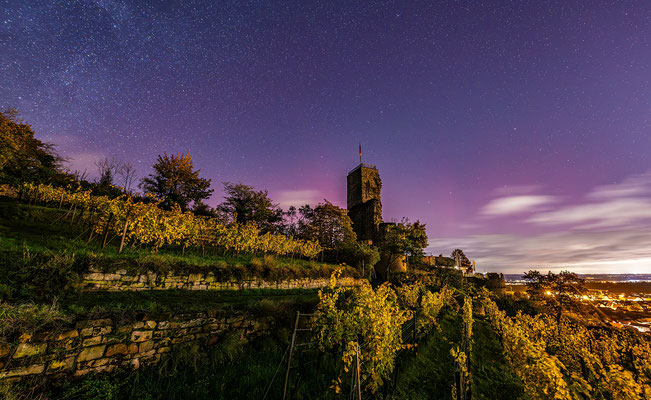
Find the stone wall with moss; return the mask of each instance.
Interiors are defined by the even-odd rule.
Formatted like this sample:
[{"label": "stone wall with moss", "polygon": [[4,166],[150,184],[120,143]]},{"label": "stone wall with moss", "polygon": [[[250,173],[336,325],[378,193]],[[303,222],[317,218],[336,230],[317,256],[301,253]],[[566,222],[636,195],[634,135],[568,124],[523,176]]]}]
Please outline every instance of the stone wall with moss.
[{"label": "stone wall with moss", "polygon": [[79,376],[91,372],[111,371],[119,367],[139,368],[141,366],[156,363],[177,345],[199,341],[206,345],[214,344],[224,335],[230,333],[238,335],[245,341],[267,330],[273,322],[271,317],[263,317],[219,311],[220,312],[197,313],[166,318],[155,319],[146,317],[134,322],[121,322],[117,317],[82,321],[66,327],[60,327],[55,330],[24,333],[10,342],[0,340],[0,380],[16,380],[35,375],[62,376]]},{"label": "stone wall with moss", "polygon": [[[107,291],[132,291],[178,289],[191,290],[234,290],[257,289],[312,289],[325,287],[330,284],[329,278],[300,278],[275,281],[265,280],[261,278],[220,280],[212,273],[198,273],[176,274],[172,273],[160,274],[154,272],[140,273],[128,273],[126,269],[106,273],[95,271],[84,275],[81,290],[92,291],[96,290]],[[352,286],[361,284],[361,280],[354,278],[343,277],[338,280],[338,284],[344,286]]]}]

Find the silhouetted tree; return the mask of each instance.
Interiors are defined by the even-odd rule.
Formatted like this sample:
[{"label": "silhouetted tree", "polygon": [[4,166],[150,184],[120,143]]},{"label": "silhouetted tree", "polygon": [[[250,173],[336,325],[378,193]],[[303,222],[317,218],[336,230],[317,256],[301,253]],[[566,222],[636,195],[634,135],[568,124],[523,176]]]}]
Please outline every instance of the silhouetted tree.
[{"label": "silhouetted tree", "polygon": [[200,170],[194,170],[192,158],[189,153],[185,154],[170,154],[165,153],[159,156],[157,161],[153,166],[155,172],[142,179],[141,186],[145,193],[150,193],[162,200],[161,206],[169,209],[172,205],[177,204],[184,210],[188,210],[188,205],[192,202],[198,202],[208,198],[214,190],[210,189],[210,179],[206,179],[199,177]]},{"label": "silhouetted tree", "polygon": [[459,256],[460,268],[466,269],[472,266],[472,264],[470,261],[461,249],[454,249],[451,255],[451,258],[456,261],[457,255]]},{"label": "silhouetted tree", "polygon": [[558,275],[551,272],[545,275],[536,270],[530,270],[522,277],[526,282],[527,288],[527,292],[532,300],[541,302],[551,311],[555,314],[558,322],[560,321],[564,310],[568,310],[577,309],[580,304],[578,297],[585,292],[584,283],[586,282],[576,274],[569,271],[561,271]]},{"label": "silhouetted tree", "polygon": [[317,205],[314,209],[308,208],[303,208],[302,217],[299,226],[300,236],[308,240],[317,240],[324,249],[333,250],[341,250],[343,247],[356,241],[356,235],[352,227],[352,222],[348,215],[348,211],[335,205],[324,199],[324,202]]},{"label": "silhouetted tree", "polygon": [[61,175],[60,168],[64,160],[55,151],[54,145],[43,142],[35,138],[31,126],[18,119],[18,111],[12,108],[0,112],[0,183],[16,184],[27,181],[48,182],[55,180]]},{"label": "silhouetted tree", "polygon": [[422,224],[418,221],[411,223],[407,219],[403,219],[403,221],[399,223],[388,225],[379,243],[380,249],[387,260],[387,279],[391,271],[390,268],[398,257],[405,256],[413,261],[417,261],[424,256],[424,249],[427,245],[428,238],[426,233],[425,224]]},{"label": "silhouetted tree", "polygon": [[127,193],[131,191],[131,187],[135,181],[137,176],[136,174],[136,170],[134,165],[130,163],[123,163],[117,170],[117,175],[120,179],[118,181]]},{"label": "silhouetted tree", "polygon": [[234,184],[235,183],[224,182],[224,189],[226,193],[225,201],[216,208],[221,211],[232,221],[240,223],[255,222],[262,231],[267,232],[276,232],[280,230],[282,226],[283,216],[282,210],[268,197],[268,191],[257,191],[251,186],[240,183]]}]

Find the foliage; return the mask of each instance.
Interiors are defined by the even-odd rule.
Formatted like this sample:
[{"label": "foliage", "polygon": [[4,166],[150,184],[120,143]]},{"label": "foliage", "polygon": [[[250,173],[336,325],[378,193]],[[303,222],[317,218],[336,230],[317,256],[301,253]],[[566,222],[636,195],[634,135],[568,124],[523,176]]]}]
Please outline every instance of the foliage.
[{"label": "foliage", "polygon": [[224,190],[226,194],[225,201],[218,206],[218,210],[224,213],[229,220],[241,224],[253,224],[265,233],[278,231],[281,223],[283,214],[281,209],[269,199],[267,191],[257,191],[251,186],[240,183],[234,184],[235,183],[224,182]]},{"label": "foliage", "polygon": [[12,304],[0,301],[0,336],[5,338],[20,332],[33,332],[59,321],[65,320],[64,316],[61,312],[56,302],[49,304],[38,304],[30,303]]},{"label": "foliage", "polygon": [[[332,276],[329,290],[319,291],[320,302],[317,308],[317,315],[315,323],[316,339],[321,351],[335,351],[341,354],[345,371],[352,367],[355,354],[359,351],[361,374],[360,378],[365,384],[364,389],[374,394],[393,370],[396,353],[403,348],[401,327],[410,317],[409,312],[400,308],[397,303],[397,296],[389,284],[380,285],[375,291],[368,283],[351,290],[350,296],[344,297],[345,289],[336,286],[336,275]],[[339,379],[334,384],[335,392],[340,390]]]},{"label": "foliage", "polygon": [[163,246],[199,247],[203,249],[207,246],[219,247],[225,251],[252,253],[271,253],[279,255],[298,255],[308,258],[315,258],[322,249],[317,242],[299,240],[269,233],[264,233],[253,223],[241,224],[237,223],[225,224],[216,218],[198,216],[188,211],[183,211],[177,204],[172,205],[170,210],[164,210],[159,207],[157,202],[142,202],[126,195],[111,199],[106,196],[93,196],[90,191],[32,184],[21,185],[21,191],[24,197],[47,204],[68,206],[72,222],[76,215],[78,227],[90,226],[93,233],[100,237],[109,232],[113,238],[124,235],[126,245],[150,245],[155,252]]},{"label": "foliage", "polygon": [[573,399],[577,398],[622,399],[648,398],[651,394],[651,370],[650,341],[648,337],[633,330],[614,330],[600,327],[592,328],[561,318],[560,322],[545,313],[531,316],[519,312],[512,318],[497,308],[497,304],[485,295],[482,301],[488,319],[501,338],[505,356],[514,372],[522,379],[525,394],[532,399]]},{"label": "foliage", "polygon": [[[330,289],[318,291],[320,302],[317,308],[314,326],[315,335],[320,351],[341,354],[345,372],[350,369],[358,351],[359,353],[362,386],[365,391],[375,393],[389,377],[395,367],[396,357],[399,351],[413,346],[403,343],[403,325],[417,313],[424,315],[419,326],[421,331],[427,331],[436,326],[438,314],[443,307],[454,302],[451,290],[446,289],[440,293],[433,294],[420,285],[406,285],[394,290],[390,284],[386,283],[374,289],[368,283],[350,290],[336,286],[337,276],[332,275]],[[341,377],[332,384],[335,391],[341,390]]]},{"label": "foliage", "polygon": [[189,153],[171,154],[164,153],[163,155],[159,155],[157,162],[153,165],[154,173],[143,179],[141,185],[145,193],[150,193],[161,200],[161,206],[168,209],[178,207],[182,210],[187,210],[188,206],[192,201],[197,202],[207,198],[212,194],[213,190],[209,189],[210,185],[210,179],[206,179],[199,177],[200,170],[194,170],[193,162]]},{"label": "foliage", "polygon": [[53,145],[40,141],[34,137],[34,133],[30,125],[24,123],[17,118],[18,112],[14,109],[0,111],[0,183],[8,183],[14,185],[24,182],[49,182],[60,174],[59,169],[63,160],[56,152]]},{"label": "foliage", "polygon": [[562,271],[558,274],[550,272],[546,275],[542,275],[538,270],[533,270],[526,273],[523,278],[527,283],[527,292],[534,301],[538,301],[544,304],[548,310],[552,310],[556,315],[558,323],[560,321],[563,311],[568,310],[579,308],[579,302],[576,297],[584,292],[584,280],[575,273],[567,271]]},{"label": "foliage", "polygon": [[32,253],[25,249],[22,253],[6,251],[0,253],[0,271],[3,277],[0,287],[0,299],[13,300],[24,298],[45,301],[64,296],[73,292],[76,286],[81,280],[81,275],[85,268],[82,263],[75,259],[74,255],[66,252],[60,253],[47,252],[41,253]]},{"label": "foliage", "polygon": [[379,261],[380,259],[380,254],[378,248],[363,242],[359,242],[355,241],[347,244],[343,249],[344,257],[347,263],[357,268],[370,272]]},{"label": "foliage", "polygon": [[470,261],[461,249],[454,249],[450,257],[455,262],[455,266],[456,264],[457,256],[459,259],[459,263],[461,264],[457,267],[466,269],[472,266],[472,264]]},{"label": "foliage", "polygon": [[356,241],[356,235],[352,227],[352,222],[349,217],[347,210],[341,208],[325,200],[308,213],[304,213],[299,225],[299,235],[304,238],[318,241],[322,248],[331,250],[344,248],[345,246],[349,246]]},{"label": "foliage", "polygon": [[388,225],[380,242],[380,247],[383,253],[387,254],[388,261],[388,265],[391,265],[396,256],[406,256],[415,261],[416,261],[424,255],[423,249],[428,245],[425,224],[422,224],[418,221],[412,223],[405,219],[402,222]]}]

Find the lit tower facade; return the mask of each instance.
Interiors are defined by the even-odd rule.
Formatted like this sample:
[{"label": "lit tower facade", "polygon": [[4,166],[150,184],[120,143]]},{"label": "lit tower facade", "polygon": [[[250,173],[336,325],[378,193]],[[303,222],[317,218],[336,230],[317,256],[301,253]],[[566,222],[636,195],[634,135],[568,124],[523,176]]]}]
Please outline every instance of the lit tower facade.
[{"label": "lit tower facade", "polygon": [[349,216],[352,221],[354,230],[357,235],[357,239],[372,242],[378,239],[378,235],[379,227],[382,222],[381,189],[382,183],[377,168],[373,165],[361,163],[357,167],[348,173],[347,178],[347,207]]}]

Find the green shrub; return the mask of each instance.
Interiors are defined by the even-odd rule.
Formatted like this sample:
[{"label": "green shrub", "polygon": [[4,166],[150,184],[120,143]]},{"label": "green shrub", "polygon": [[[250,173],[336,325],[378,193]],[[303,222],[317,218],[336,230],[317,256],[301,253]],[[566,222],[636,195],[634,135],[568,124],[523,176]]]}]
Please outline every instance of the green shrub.
[{"label": "green shrub", "polygon": [[31,253],[25,249],[22,254],[16,251],[0,251],[0,273],[4,278],[3,286],[0,290],[0,300],[17,300],[22,299],[44,301],[50,302],[55,298],[63,297],[75,291],[77,284],[81,282],[83,273],[88,272],[88,264],[84,257],[77,258],[72,254],[66,252],[56,253],[49,252]]},{"label": "green shrub", "polygon": [[0,301],[0,337],[9,337],[20,332],[33,332],[43,327],[51,325],[57,322],[62,322],[66,320],[55,301],[50,305],[27,303],[13,305]]}]

